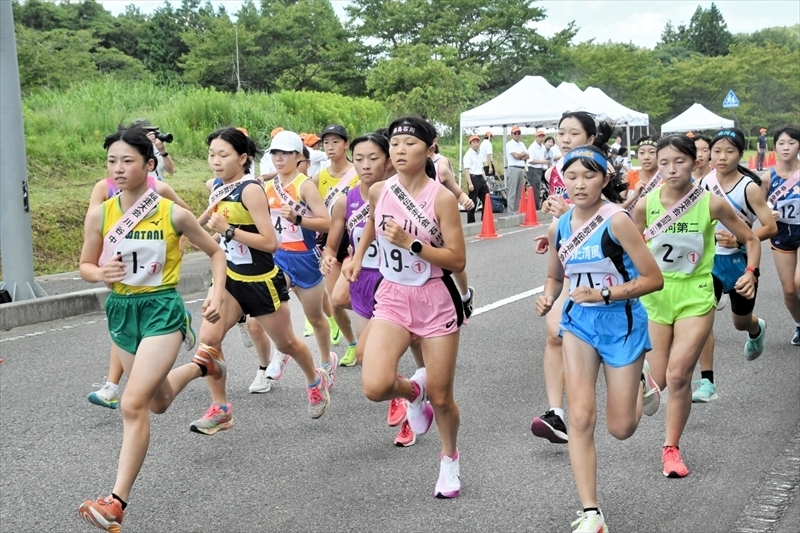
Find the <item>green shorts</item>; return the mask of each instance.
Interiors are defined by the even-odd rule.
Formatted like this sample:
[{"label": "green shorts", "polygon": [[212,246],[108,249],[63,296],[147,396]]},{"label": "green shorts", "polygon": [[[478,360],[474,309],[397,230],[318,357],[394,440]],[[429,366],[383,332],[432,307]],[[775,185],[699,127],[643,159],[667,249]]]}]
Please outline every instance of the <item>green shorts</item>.
[{"label": "green shorts", "polygon": [[128,353],[135,354],[141,341],[147,337],[165,335],[180,331],[185,337],[186,333],[186,319],[184,305],[181,297],[174,288],[155,292],[127,295],[112,292],[105,301],[105,307],[111,339],[118,347]]},{"label": "green shorts", "polygon": [[680,280],[665,278],[663,290],[645,295],[640,298],[647,312],[649,320],[662,325],[672,325],[679,319],[703,316],[716,307],[716,302],[712,277],[709,273],[708,275]]}]

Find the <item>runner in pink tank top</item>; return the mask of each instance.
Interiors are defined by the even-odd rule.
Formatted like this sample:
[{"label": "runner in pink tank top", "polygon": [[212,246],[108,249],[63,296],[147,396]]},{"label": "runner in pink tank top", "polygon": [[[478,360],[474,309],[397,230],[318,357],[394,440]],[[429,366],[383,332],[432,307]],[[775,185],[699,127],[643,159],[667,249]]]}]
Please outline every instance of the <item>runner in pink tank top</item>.
[{"label": "runner in pink tank top", "polygon": [[[456,498],[461,491],[457,437],[460,421],[458,408],[453,397],[453,381],[458,348],[459,330],[464,314],[461,299],[448,271],[462,271],[466,264],[466,252],[459,212],[453,195],[435,181],[435,165],[430,159],[436,134],[434,127],[419,117],[404,117],[390,124],[390,157],[398,174],[383,184],[377,184],[370,189],[370,218],[351,262],[342,269],[350,283],[357,281],[370,243],[376,238],[378,244],[379,266],[383,279],[375,294],[376,304],[364,348],[362,378],[365,395],[375,402],[403,398],[408,400],[407,419],[414,433],[421,436],[429,430],[435,414],[442,443],[440,470],[434,493],[437,498]],[[437,363],[418,370],[410,380],[397,375],[398,361],[415,338],[419,338],[424,359]]]}]

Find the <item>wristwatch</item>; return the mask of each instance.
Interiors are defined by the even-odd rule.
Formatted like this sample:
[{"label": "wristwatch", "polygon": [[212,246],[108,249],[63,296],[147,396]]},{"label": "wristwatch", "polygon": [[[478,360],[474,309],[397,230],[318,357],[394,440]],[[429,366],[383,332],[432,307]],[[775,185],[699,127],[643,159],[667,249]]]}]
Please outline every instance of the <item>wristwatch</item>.
[{"label": "wristwatch", "polygon": [[752,272],[757,280],[760,276],[760,269],[757,267],[748,267],[744,270],[747,272],[747,271]]},{"label": "wristwatch", "polygon": [[224,236],[225,242],[227,243],[231,241],[233,239],[236,228],[232,226],[228,226],[230,227],[225,231]]},{"label": "wristwatch", "polygon": [[606,286],[603,286],[600,292],[601,295],[605,303],[605,305],[610,305],[610,296],[611,298],[610,288]]},{"label": "wristwatch", "polygon": [[418,240],[414,240],[411,244],[408,250],[411,255],[418,255],[422,250],[423,246],[422,242]]}]

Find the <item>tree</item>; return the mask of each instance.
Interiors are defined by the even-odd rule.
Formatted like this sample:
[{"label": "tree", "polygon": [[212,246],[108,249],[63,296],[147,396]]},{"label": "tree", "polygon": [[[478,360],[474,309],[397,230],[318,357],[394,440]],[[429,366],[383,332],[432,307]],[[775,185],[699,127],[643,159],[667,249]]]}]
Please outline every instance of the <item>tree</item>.
[{"label": "tree", "polygon": [[67,87],[74,81],[93,78],[97,72],[97,67],[93,60],[92,51],[97,46],[97,40],[93,38],[89,30],[71,31],[60,29],[49,31],[40,31],[17,24],[15,28],[16,32],[18,61],[20,66],[20,83],[23,93],[36,88],[52,88]]},{"label": "tree", "polygon": [[663,31],[662,30],[660,45],[667,45],[678,44],[685,45],[688,40],[687,29],[685,25],[681,24],[675,29],[672,25],[671,20],[668,20]]},{"label": "tree", "polygon": [[375,42],[368,48],[372,59],[386,57],[405,45],[425,45],[432,49],[447,47],[455,52],[446,60],[446,65],[457,73],[464,69],[480,68],[482,75],[480,90],[490,94],[508,86],[536,66],[535,56],[541,52],[547,41],[537,34],[531,24],[545,19],[544,9],[534,6],[534,0],[442,0],[435,2],[424,0],[353,0],[346,9],[350,19],[349,28],[353,35],[367,42]]},{"label": "tree", "polygon": [[776,27],[759,30],[751,34],[738,34],[733,37],[736,44],[745,45],[752,44],[761,47],[765,47],[771,44],[788,47],[791,51],[796,51],[800,50],[800,23],[790,27]]},{"label": "tree", "polygon": [[690,21],[687,37],[691,49],[701,54],[714,57],[728,54],[729,47],[733,40],[731,33],[727,30],[727,24],[716,6],[713,2],[707,11],[698,6]]}]

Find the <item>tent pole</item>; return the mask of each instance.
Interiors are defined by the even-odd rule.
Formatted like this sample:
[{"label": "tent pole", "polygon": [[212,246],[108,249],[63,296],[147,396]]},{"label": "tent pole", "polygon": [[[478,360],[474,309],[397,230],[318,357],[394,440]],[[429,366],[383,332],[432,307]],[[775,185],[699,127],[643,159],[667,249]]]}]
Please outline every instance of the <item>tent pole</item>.
[{"label": "tent pole", "polygon": [[631,146],[630,129],[630,125],[626,123],[626,137],[628,153],[628,158],[630,161],[631,157]]},{"label": "tent pole", "polygon": [[462,185],[462,178],[463,170],[462,166],[463,158],[462,152],[463,148],[463,128],[461,118],[459,124],[459,141],[458,164],[459,171],[458,174],[458,183],[460,188]]}]

